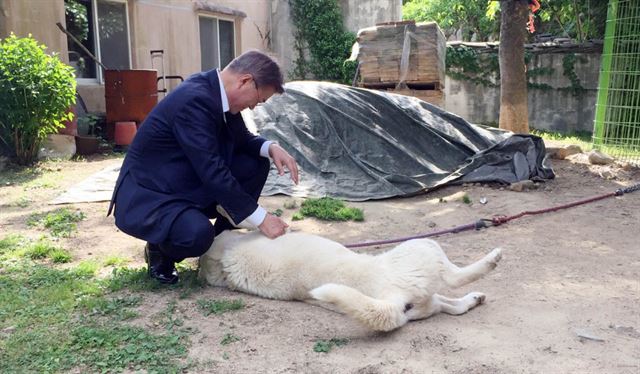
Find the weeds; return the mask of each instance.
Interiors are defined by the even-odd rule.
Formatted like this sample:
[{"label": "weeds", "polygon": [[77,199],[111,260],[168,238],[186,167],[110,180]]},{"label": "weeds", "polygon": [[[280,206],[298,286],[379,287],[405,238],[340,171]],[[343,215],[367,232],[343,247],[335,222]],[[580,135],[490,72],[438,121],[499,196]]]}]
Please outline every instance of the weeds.
[{"label": "weeds", "polygon": [[216,314],[217,315],[231,311],[243,309],[245,307],[244,303],[241,299],[229,300],[201,300],[203,299],[197,301],[197,304],[203,312],[206,317],[212,314]]},{"label": "weeds", "polygon": [[46,250],[44,246],[29,250],[33,243],[20,236],[14,235],[0,239],[0,335],[0,372],[119,372],[123,371],[168,372],[182,372],[185,365],[177,361],[185,358],[189,342],[185,332],[168,331],[163,334],[152,333],[144,328],[127,325],[123,322],[136,316],[135,307],[139,306],[143,296],[130,294],[115,296],[110,295],[109,289],[110,279],[104,281],[93,276],[99,265],[94,262],[84,262],[80,265],[69,269],[58,269],[34,260],[46,252],[49,257],[53,251]]},{"label": "weeds", "polygon": [[48,213],[33,213],[27,220],[27,226],[42,226],[50,230],[52,236],[57,237],[70,237],[73,232],[77,231],[77,227],[76,222],[78,222],[85,218],[85,214],[80,211],[72,211],[66,208],[61,208]]},{"label": "weeds", "polygon": [[71,261],[71,256],[69,252],[62,248],[57,247],[44,237],[35,242],[30,241],[23,237],[18,235],[10,235],[0,241],[0,255],[4,255],[4,258],[11,257],[21,257],[28,258],[32,260],[40,260],[48,258],[52,260],[55,263],[66,263]]},{"label": "weeds", "polygon": [[364,214],[362,210],[357,208],[346,207],[342,201],[328,197],[324,197],[319,199],[307,199],[301,204],[301,208],[299,212],[302,216],[309,217],[315,217],[323,220],[334,221],[346,221],[350,220],[359,221],[364,221]]},{"label": "weeds", "polygon": [[230,344],[241,340],[241,338],[233,334],[229,333],[228,333],[224,335],[220,343],[221,345],[225,346]]},{"label": "weeds", "polygon": [[329,340],[317,340],[313,348],[314,351],[320,353],[326,353],[330,352],[333,347],[336,346],[338,347],[346,345],[350,341],[345,338],[333,338]]},{"label": "weeds", "polygon": [[129,259],[118,256],[113,255],[106,258],[103,262],[105,266],[115,266],[119,267],[128,263]]}]

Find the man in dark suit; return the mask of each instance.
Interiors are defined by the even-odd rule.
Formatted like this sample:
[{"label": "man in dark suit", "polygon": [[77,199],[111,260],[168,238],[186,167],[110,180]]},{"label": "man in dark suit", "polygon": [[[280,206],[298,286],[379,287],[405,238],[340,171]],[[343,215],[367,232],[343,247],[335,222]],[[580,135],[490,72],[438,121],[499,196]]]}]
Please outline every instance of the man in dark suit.
[{"label": "man in dark suit", "polygon": [[[115,204],[115,224],[123,232],[146,241],[145,254],[150,276],[163,283],[176,283],[179,278],[174,264],[188,257],[198,257],[209,249],[216,235],[225,230],[239,226],[256,228],[269,238],[278,237],[286,231],[287,224],[278,217],[268,213],[257,202],[267,177],[270,166],[269,156],[282,176],[287,168],[294,183],[298,183],[298,169],[295,161],[281,146],[248,132],[240,114],[241,110],[254,107],[270,98],[274,93],[284,93],[282,74],[279,67],[269,56],[257,51],[249,51],[236,58],[221,72],[214,70],[193,75],[181,84],[157,105],[145,119],[128,150],[113,194],[109,215]],[[211,225],[211,218],[216,218],[215,224]]]}]

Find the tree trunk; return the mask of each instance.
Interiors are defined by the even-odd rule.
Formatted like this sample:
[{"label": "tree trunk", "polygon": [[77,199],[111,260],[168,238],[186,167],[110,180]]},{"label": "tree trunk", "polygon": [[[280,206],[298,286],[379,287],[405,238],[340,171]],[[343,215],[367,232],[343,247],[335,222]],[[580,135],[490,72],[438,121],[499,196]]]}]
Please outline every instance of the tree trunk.
[{"label": "tree trunk", "polygon": [[526,70],[524,59],[524,45],[526,37],[526,25],[528,18],[528,5],[527,0],[500,0],[501,12],[501,22],[499,56],[501,95],[501,99],[499,123],[499,128],[519,133],[529,133],[528,119],[527,88]]}]

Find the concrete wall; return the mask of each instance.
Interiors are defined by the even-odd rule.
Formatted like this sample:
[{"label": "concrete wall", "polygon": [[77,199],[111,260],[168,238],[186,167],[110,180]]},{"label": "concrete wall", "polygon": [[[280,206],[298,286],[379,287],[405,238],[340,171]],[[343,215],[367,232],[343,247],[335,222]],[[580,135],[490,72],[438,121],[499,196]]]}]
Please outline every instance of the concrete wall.
[{"label": "concrete wall", "polygon": [[47,53],[58,52],[62,61],[68,62],[68,56],[66,35],[61,32],[56,25],[56,21],[65,24],[64,4],[62,0],[0,0],[0,38],[7,37],[12,32],[19,37],[26,37],[30,34],[41,43],[47,46]]},{"label": "concrete wall", "polygon": [[366,27],[373,26],[378,23],[402,20],[402,0],[373,0],[369,1],[357,0],[340,0],[339,3],[341,8],[346,29],[355,33],[359,30]]},{"label": "concrete wall", "polygon": [[[547,67],[553,69],[551,76],[540,76],[535,83],[546,83],[555,89],[547,90],[528,88],[528,98],[529,124],[531,128],[565,132],[578,131],[592,131],[595,112],[600,61],[600,54],[576,54],[577,58],[575,65],[576,73],[586,91],[574,96],[570,91],[561,89],[570,86],[572,82],[563,74],[563,59],[565,54],[558,53],[554,54],[537,54],[527,68]],[[499,88],[486,87],[465,81],[457,81],[448,76],[445,80],[445,109],[456,114],[473,123],[495,124],[499,123],[500,92]]]},{"label": "concrete wall", "polygon": [[[236,45],[236,55],[250,49],[267,50],[269,45],[270,29],[270,0],[127,0],[130,32],[132,69],[152,69],[150,50],[164,49],[165,75],[179,75],[185,78],[201,70],[198,15],[207,15],[235,21]],[[0,0],[0,39],[13,32],[20,36],[25,36],[31,33],[36,39],[49,47],[48,52],[58,52],[63,61],[68,62],[67,37],[56,27],[56,21],[65,25],[64,0]],[[105,111],[104,87],[101,83],[83,81],[78,84],[78,89],[90,111]],[[161,71],[160,59],[155,59],[153,67]],[[168,81],[170,89],[176,85],[179,81]],[[222,12],[215,11],[221,8]]]},{"label": "concrete wall", "polygon": [[[394,21],[398,21],[402,19],[402,0],[340,0],[339,4],[342,10],[344,24],[347,30],[356,33],[359,29],[372,26],[378,23]],[[272,50],[277,57],[285,72],[285,78],[289,77],[289,72],[293,70],[293,63],[297,57],[294,48],[295,41],[293,35],[295,30],[293,26],[289,12],[289,0],[271,0],[272,42]]]}]

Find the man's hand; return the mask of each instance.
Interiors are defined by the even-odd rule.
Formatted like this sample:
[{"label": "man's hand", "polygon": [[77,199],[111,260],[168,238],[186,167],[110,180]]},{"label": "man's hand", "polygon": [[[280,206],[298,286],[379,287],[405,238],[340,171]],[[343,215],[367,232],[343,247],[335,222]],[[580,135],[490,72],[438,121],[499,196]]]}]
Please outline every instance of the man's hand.
[{"label": "man's hand", "polygon": [[272,159],[277,169],[280,176],[284,175],[284,169],[285,167],[290,171],[291,175],[291,179],[297,186],[298,182],[298,169],[297,164],[294,158],[290,155],[281,147],[277,143],[273,143],[269,145],[269,155]]},{"label": "man's hand", "polygon": [[271,239],[277,238],[285,233],[287,228],[289,227],[283,220],[276,216],[269,213],[267,213],[263,222],[257,228],[266,236]]}]

